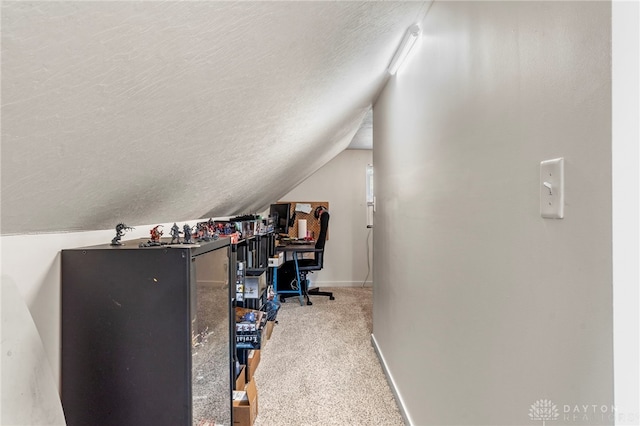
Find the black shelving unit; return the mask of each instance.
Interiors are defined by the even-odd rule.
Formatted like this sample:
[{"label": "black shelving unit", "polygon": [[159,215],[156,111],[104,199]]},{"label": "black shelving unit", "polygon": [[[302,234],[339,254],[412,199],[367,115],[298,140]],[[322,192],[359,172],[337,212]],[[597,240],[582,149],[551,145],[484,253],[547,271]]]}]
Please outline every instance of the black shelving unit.
[{"label": "black shelving unit", "polygon": [[[258,298],[234,300],[234,306],[256,310],[260,310],[266,299],[266,289],[273,281],[273,269],[268,266],[269,257],[273,256],[275,252],[275,235],[272,231],[262,234],[256,234],[248,238],[240,239],[234,249],[236,253],[236,262],[243,262],[242,271],[242,277],[237,279],[242,281],[242,286],[246,285],[247,278],[257,277],[264,274],[264,284],[258,288]],[[262,329],[265,325],[266,317],[264,321],[255,324],[257,328],[249,330],[239,327],[243,330],[236,330],[236,358],[240,364],[247,364],[247,351],[253,349],[260,349],[262,344]]]},{"label": "black shelving unit", "polygon": [[61,398],[68,426],[105,425],[196,425],[205,420],[225,425],[232,425],[232,390],[234,378],[235,328],[233,315],[234,279],[236,256],[228,237],[199,244],[139,248],[136,241],[130,241],[121,246],[102,245],[62,251],[62,317]]},{"label": "black shelving unit", "polygon": [[249,299],[237,301],[236,305],[258,310],[264,301],[264,289],[273,282],[273,269],[268,267],[268,259],[275,253],[275,235],[271,232],[263,234],[257,234],[248,238],[239,240],[237,247],[237,262],[243,262],[243,284],[247,277],[257,277],[264,274],[264,285],[258,288],[258,297],[253,300]]}]

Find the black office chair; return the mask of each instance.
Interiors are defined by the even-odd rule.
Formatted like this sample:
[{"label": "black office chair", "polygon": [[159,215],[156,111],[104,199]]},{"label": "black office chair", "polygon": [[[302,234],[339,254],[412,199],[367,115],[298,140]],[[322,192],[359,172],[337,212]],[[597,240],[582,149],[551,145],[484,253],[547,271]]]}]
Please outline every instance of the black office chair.
[{"label": "black office chair", "polygon": [[[304,295],[307,301],[307,305],[312,305],[309,295],[313,295],[328,296],[331,301],[335,299],[332,292],[321,291],[317,288],[308,289],[308,283],[307,274],[323,269],[324,250],[325,246],[329,220],[330,216],[328,210],[321,205],[314,210],[314,216],[320,219],[320,231],[314,249],[302,249],[293,251],[293,260],[290,265],[295,268],[297,285],[301,288]],[[303,258],[304,253],[314,253],[314,258]],[[283,295],[285,297],[289,297],[293,295]],[[281,301],[285,300],[281,295]]]}]

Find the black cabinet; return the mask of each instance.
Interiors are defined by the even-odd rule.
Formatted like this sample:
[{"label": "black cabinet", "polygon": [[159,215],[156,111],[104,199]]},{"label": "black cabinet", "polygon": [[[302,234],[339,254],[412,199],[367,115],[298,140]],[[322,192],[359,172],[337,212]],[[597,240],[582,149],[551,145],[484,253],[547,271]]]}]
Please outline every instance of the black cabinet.
[{"label": "black cabinet", "polygon": [[61,398],[67,422],[69,426],[104,425],[196,425],[204,421],[226,425],[232,424],[233,343],[235,339],[232,312],[232,284],[229,265],[235,265],[235,254],[227,238],[195,245],[171,246],[139,248],[134,240],[122,246],[103,245],[62,251],[62,317]]}]

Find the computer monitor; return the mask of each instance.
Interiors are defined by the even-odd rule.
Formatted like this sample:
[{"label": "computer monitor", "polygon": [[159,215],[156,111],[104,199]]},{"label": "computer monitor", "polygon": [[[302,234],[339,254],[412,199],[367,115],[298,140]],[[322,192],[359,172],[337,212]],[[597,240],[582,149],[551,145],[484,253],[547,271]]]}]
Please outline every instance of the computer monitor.
[{"label": "computer monitor", "polygon": [[274,231],[279,234],[288,234],[289,230],[291,204],[289,203],[279,203],[275,204],[270,204],[270,211],[269,215],[273,217],[274,223]]}]

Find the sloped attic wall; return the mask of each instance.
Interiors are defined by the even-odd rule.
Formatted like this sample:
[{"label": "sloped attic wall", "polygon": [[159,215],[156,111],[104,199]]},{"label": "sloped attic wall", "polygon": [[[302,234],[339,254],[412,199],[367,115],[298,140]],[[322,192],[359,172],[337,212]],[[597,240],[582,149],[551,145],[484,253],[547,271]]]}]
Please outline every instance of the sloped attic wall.
[{"label": "sloped attic wall", "polygon": [[261,211],[348,146],[377,92],[386,80],[386,67],[406,28],[422,18],[427,2],[33,2],[2,2],[2,234],[108,229],[121,221],[134,225]]}]

